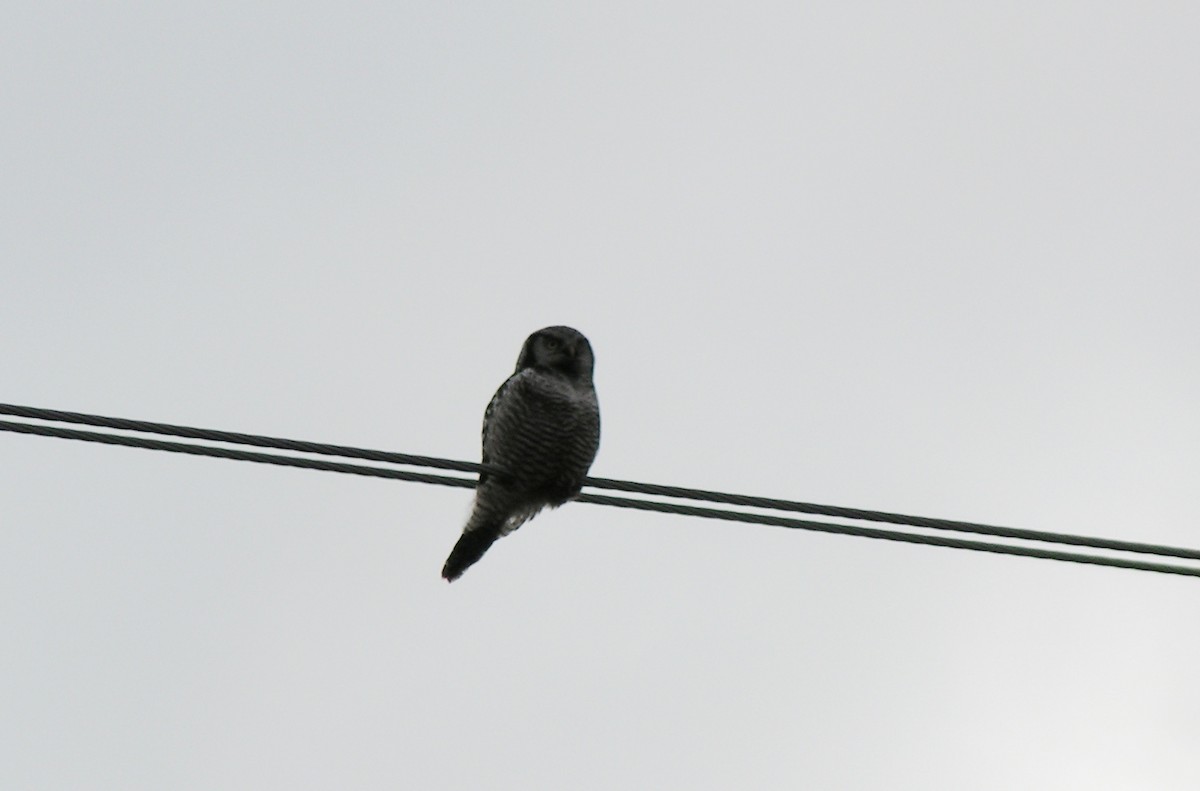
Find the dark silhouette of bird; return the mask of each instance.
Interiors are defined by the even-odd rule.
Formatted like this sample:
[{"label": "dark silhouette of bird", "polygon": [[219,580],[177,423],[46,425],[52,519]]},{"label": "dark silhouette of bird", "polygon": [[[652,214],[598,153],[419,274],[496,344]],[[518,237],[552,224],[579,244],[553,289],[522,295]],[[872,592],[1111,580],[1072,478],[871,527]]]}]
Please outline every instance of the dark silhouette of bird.
[{"label": "dark silhouette of bird", "polygon": [[545,507],[558,507],[578,494],[599,447],[600,423],[598,402],[593,383],[594,355],[587,337],[571,327],[554,326],[535,331],[523,344],[514,373],[500,386],[485,410],[482,433],[482,462],[498,469],[496,473],[480,473],[473,510],[441,573],[450,582],[479,560],[496,540],[518,528]]}]

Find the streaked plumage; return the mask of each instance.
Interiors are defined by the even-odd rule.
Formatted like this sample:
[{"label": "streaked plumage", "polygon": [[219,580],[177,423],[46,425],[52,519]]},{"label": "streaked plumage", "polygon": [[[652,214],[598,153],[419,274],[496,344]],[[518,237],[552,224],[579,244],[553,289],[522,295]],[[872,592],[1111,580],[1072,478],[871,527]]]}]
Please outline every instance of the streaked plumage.
[{"label": "streaked plumage", "polygon": [[481,558],[495,540],[511,532],[546,507],[557,507],[578,494],[598,449],[600,428],[598,404],[593,384],[594,357],[589,341],[578,331],[566,326],[553,326],[535,332],[524,342],[514,373],[501,385],[485,410],[482,435],[483,463],[505,470],[507,475],[481,474],[471,515],[441,574],[451,582]]}]

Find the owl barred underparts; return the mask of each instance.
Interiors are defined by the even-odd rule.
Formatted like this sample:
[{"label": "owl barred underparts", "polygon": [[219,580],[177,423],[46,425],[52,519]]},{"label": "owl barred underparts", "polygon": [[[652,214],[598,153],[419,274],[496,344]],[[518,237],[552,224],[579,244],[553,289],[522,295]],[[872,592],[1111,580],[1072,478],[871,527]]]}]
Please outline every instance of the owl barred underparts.
[{"label": "owl barred underparts", "polygon": [[482,437],[482,462],[504,471],[505,475],[481,473],[472,513],[441,574],[451,582],[482,557],[491,544],[537,514],[543,507],[558,507],[578,494],[599,447],[600,424],[598,403],[593,384],[594,356],[588,339],[571,327],[553,326],[535,332],[524,342],[514,373],[500,387],[485,410]]}]

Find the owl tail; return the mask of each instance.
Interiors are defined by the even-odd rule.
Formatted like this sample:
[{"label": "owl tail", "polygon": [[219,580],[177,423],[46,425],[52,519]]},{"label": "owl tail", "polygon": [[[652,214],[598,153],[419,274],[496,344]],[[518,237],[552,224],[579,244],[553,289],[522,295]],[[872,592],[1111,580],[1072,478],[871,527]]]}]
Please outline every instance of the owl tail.
[{"label": "owl tail", "polygon": [[463,574],[467,568],[479,561],[489,548],[502,534],[499,529],[483,526],[477,528],[465,530],[455,545],[445,563],[442,573],[443,578],[452,582]]}]

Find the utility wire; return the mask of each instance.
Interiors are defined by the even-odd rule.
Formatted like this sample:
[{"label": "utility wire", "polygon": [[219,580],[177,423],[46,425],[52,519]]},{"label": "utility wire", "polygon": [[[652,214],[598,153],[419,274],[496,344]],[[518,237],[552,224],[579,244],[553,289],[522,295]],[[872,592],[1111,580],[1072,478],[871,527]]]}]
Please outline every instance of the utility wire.
[{"label": "utility wire", "polygon": [[[1200,568],[1156,563],[1117,557],[1091,555],[1028,547],[821,522],[754,513],[705,508],[677,503],[652,501],[583,493],[574,499],[579,502],[690,516],[911,543],[1131,569],[1171,574],[1200,577]],[[361,465],[151,439],[0,420],[0,430],[27,434],[238,460],[472,489],[476,483],[472,479]]]},{"label": "utility wire", "polygon": [[395,469],[326,461],[301,457],[285,456],[212,446],[197,445],[144,438],[6,421],[0,420],[0,431],[63,438],[110,445],[141,448],[193,455],[246,461],[299,468],[303,468],[463,488],[475,488],[476,480]]},{"label": "utility wire", "polygon": [[738,522],[760,524],[818,532],[1003,554],[1190,576],[1200,577],[1200,567],[1172,565],[1108,556],[1091,555],[1031,547],[985,542],[934,535],[928,535],[859,526],[838,524],[752,513],[713,509],[674,503],[666,503],[583,493],[574,499],[580,502]]},{"label": "utility wire", "polygon": [[[786,500],[604,478],[587,478],[583,485],[593,488],[749,507],[910,526],[947,531],[1196,560],[1200,560],[1200,550],[1139,542],[1025,529]],[[141,432],[382,462],[468,472],[485,472],[503,477],[507,472],[494,466],[461,461],[281,438],[6,404],[0,404],[0,414],[43,420],[80,424]]]},{"label": "utility wire", "polygon": [[[0,404],[0,414],[51,421],[95,426],[132,431],[302,452],[408,465],[478,473],[485,469],[480,464],[423,456],[364,449],[352,447],[184,426],[6,404]],[[490,473],[503,474],[498,468],[488,467],[486,471]]]}]

